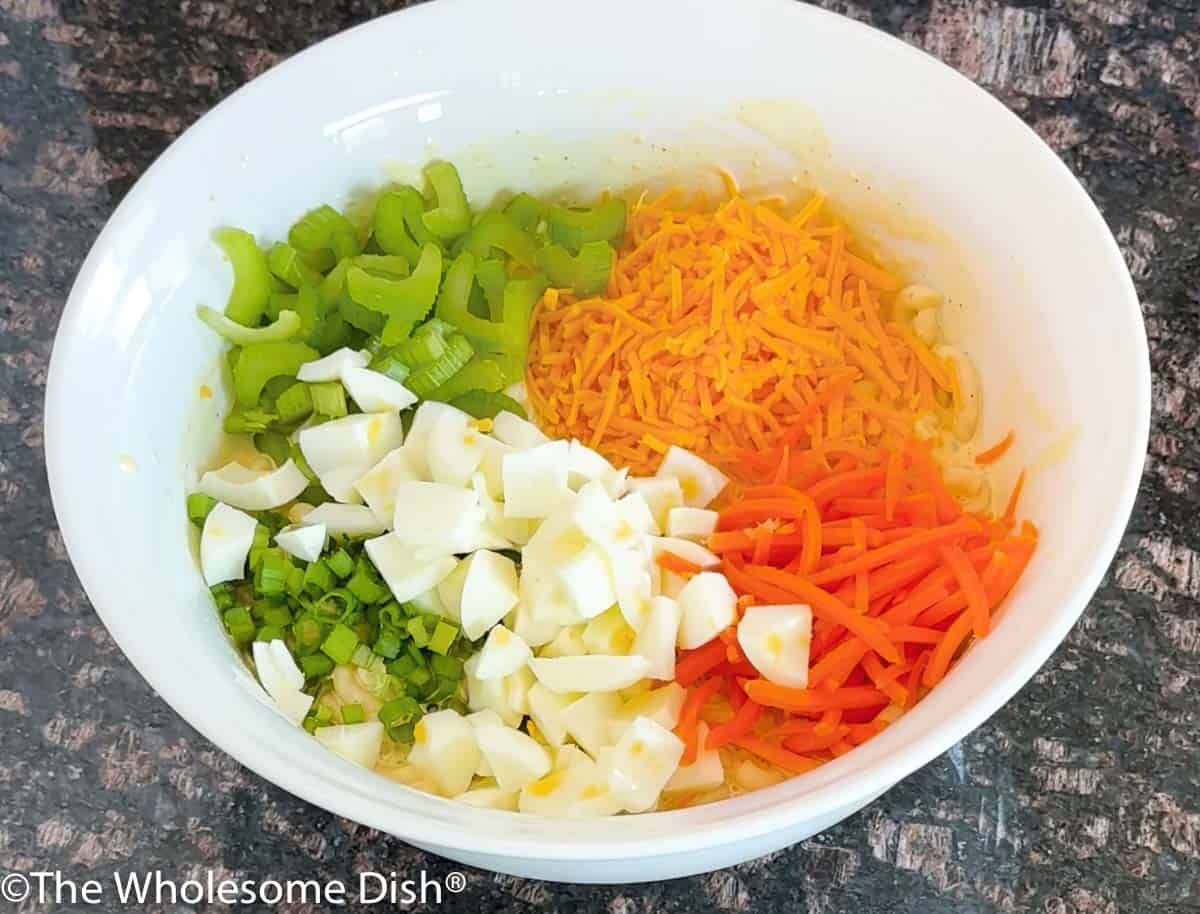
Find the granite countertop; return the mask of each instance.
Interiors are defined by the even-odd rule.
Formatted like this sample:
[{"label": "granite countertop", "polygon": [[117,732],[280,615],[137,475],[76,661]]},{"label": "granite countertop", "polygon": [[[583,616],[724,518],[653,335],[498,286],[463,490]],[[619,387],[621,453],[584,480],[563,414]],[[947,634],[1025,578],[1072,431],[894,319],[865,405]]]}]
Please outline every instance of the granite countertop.
[{"label": "granite countertop", "polygon": [[[645,887],[563,887],[468,870],[466,890],[446,903],[461,911],[606,910],[618,914],[677,911],[1034,912],[1081,914],[1200,909],[1200,720],[1189,684],[1200,676],[1200,438],[1200,88],[1200,10],[1192,0],[1055,0],[1047,2],[833,0],[824,4],[929,50],[999,96],[1055,148],[1096,199],[1122,245],[1142,298],[1155,372],[1153,430],[1141,496],[1118,558],[1089,610],[1046,666],[1010,704],[977,732],[862,811],[818,837],[759,861],[712,874]],[[71,281],[100,226],[137,177],[182,129],[238,86],[294,51],[395,6],[369,0],[269,4],[252,0],[0,0],[0,871],[60,870],[77,878],[133,869],[185,876],[209,870],[245,878],[353,879],[361,871],[446,874],[459,867],[312,807],[255,776],[198,735],[150,691],[99,623],[70,568],[47,495],[40,415],[52,336]],[[96,910],[80,902],[56,910]]]}]

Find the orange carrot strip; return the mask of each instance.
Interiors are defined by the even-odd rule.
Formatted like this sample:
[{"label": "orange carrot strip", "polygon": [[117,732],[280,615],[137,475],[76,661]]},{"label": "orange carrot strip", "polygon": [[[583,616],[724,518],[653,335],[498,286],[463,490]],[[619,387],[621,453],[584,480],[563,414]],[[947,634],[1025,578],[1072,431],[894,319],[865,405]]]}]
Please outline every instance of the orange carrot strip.
[{"label": "orange carrot strip", "polygon": [[850,727],[839,727],[825,734],[819,734],[815,732],[794,734],[784,738],[782,744],[787,750],[797,753],[817,752],[827,750],[835,744],[845,738],[850,732]]},{"label": "orange carrot strip", "polygon": [[989,601],[979,576],[971,562],[958,545],[945,545],[940,548],[940,554],[953,573],[966,599],[968,611],[970,615],[973,635],[977,638],[985,637],[989,629]]},{"label": "orange carrot strip", "polygon": [[685,688],[689,687],[698,680],[727,659],[725,643],[720,639],[715,638],[704,645],[688,652],[677,661],[675,669],[675,681]]},{"label": "orange carrot strip", "polygon": [[884,515],[887,520],[894,520],[897,506],[903,493],[903,476],[904,466],[902,453],[897,451],[889,455],[886,469],[885,482],[885,504]]},{"label": "orange carrot strip", "polygon": [[810,667],[808,679],[810,686],[818,686],[828,681],[844,679],[870,649],[861,639],[853,638],[845,641],[825,654],[818,662]]},{"label": "orange carrot strip", "polygon": [[749,680],[745,685],[748,696],[761,704],[797,712],[824,711],[833,708],[845,710],[876,707],[887,703],[887,696],[876,688],[862,687],[845,687],[831,692],[809,689],[797,689],[779,685],[765,680]]},{"label": "orange carrot strip", "polygon": [[953,659],[971,631],[972,621],[970,613],[963,613],[956,618],[941,640],[934,648],[928,664],[925,668],[922,678],[923,684],[930,688],[934,687],[944,678]]},{"label": "orange carrot strip", "polygon": [[705,744],[705,748],[711,750],[721,747],[750,732],[763,712],[763,706],[752,700],[747,699],[731,719],[710,729]]},{"label": "orange carrot strip", "polygon": [[665,570],[684,575],[693,575],[703,570],[700,566],[668,550],[664,549],[658,553],[655,560],[657,565]]},{"label": "orange carrot strip", "polygon": [[745,735],[731,741],[736,745],[780,768],[796,774],[801,774],[819,767],[823,763],[819,760],[792,752],[756,737]]},{"label": "orange carrot strip", "polygon": [[721,686],[724,681],[716,676],[703,681],[690,690],[681,709],[675,732],[685,743],[685,751],[680,764],[689,764],[696,759],[698,747],[698,736],[697,729],[700,712],[707,701]]},{"label": "orange carrot strip", "polygon": [[810,579],[812,583],[821,584],[843,579],[860,571],[865,571],[913,554],[922,550],[961,538],[970,533],[978,532],[980,528],[979,522],[970,517],[965,517],[951,523],[913,536],[908,539],[877,548],[845,563],[813,574]]},{"label": "orange carrot strip", "polygon": [[887,675],[877,655],[873,653],[868,653],[863,657],[862,667],[877,689],[884,693],[894,703],[902,705],[907,702],[908,694],[906,690],[895,682],[893,677]]},{"label": "orange carrot strip", "polygon": [[1010,448],[1014,440],[1014,431],[1010,429],[1001,440],[994,445],[976,454],[975,459],[975,463],[979,465],[987,465],[995,462],[1001,458]]},{"label": "orange carrot strip", "polygon": [[1007,529],[1011,527],[1015,520],[1016,508],[1022,492],[1026,476],[1025,470],[1022,470],[1018,476],[1008,500],[1002,515],[1002,520],[1005,524]]}]

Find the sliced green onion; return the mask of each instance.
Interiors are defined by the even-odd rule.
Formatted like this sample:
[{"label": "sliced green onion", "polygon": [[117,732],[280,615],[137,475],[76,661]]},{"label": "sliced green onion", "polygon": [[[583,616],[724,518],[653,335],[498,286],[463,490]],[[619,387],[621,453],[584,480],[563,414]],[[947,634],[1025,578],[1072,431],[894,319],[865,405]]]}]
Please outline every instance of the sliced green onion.
[{"label": "sliced green onion", "polygon": [[[478,419],[493,418],[503,410],[523,418],[527,418],[524,408],[512,398],[498,391],[483,389],[473,389],[450,400],[450,404]],[[451,384],[456,379],[451,379]]]},{"label": "sliced green onion", "polygon": [[287,581],[287,590],[288,594],[294,597],[300,597],[304,591],[304,570],[298,567],[293,567],[289,573]]},{"label": "sliced green onion", "polygon": [[438,204],[435,208],[424,213],[423,222],[427,229],[441,239],[452,239],[464,233],[471,225],[471,213],[458,172],[452,164],[445,162],[434,162],[425,167],[424,174],[434,193]]},{"label": "sliced green onion", "polygon": [[344,580],[349,577],[355,571],[355,565],[354,561],[344,548],[339,548],[325,559],[331,571],[339,578]]},{"label": "sliced green onion", "polygon": [[349,725],[360,723],[365,720],[365,713],[362,704],[349,704],[341,706],[341,715],[343,723]]},{"label": "sliced green onion", "polygon": [[337,623],[326,638],[321,647],[322,652],[338,664],[345,664],[349,662],[358,643],[358,638],[354,631],[345,624]]},{"label": "sliced green onion", "polygon": [[307,679],[315,679],[324,677],[332,673],[335,664],[331,659],[323,654],[316,653],[303,656],[298,659],[298,666]]},{"label": "sliced green onion", "polygon": [[551,287],[568,288],[581,295],[591,295],[601,292],[607,285],[614,261],[614,251],[606,241],[588,241],[581,246],[577,255],[572,255],[561,245],[548,245],[537,252],[537,265],[545,272]]},{"label": "sliced green onion", "polygon": [[319,271],[308,265],[299,252],[289,244],[278,242],[272,246],[267,256],[268,264],[272,274],[294,289],[298,289],[308,286],[315,287],[320,285],[323,279]]},{"label": "sliced green onion", "polygon": [[302,653],[310,653],[317,650],[323,638],[323,632],[321,624],[314,618],[307,616],[298,620],[293,624],[292,631],[298,650]]},{"label": "sliced green onion", "polygon": [[436,300],[442,267],[441,249],[431,242],[423,248],[420,258],[411,275],[404,279],[390,279],[370,274],[361,267],[351,266],[346,273],[346,286],[350,297],[362,306],[400,320],[417,321],[423,319]]},{"label": "sliced green onion", "polygon": [[463,661],[455,657],[436,654],[430,658],[430,667],[438,676],[446,679],[457,680],[461,678],[464,665]]},{"label": "sliced green onion", "polygon": [[239,644],[247,644],[253,640],[255,633],[255,626],[248,610],[243,607],[236,607],[226,611],[223,618],[226,629],[234,641]]},{"label": "sliced green onion", "polygon": [[277,397],[275,406],[280,422],[287,424],[297,423],[307,418],[314,410],[312,397],[307,384],[300,382],[295,382],[285,390]]},{"label": "sliced green onion", "polygon": [[459,628],[445,620],[439,620],[432,634],[429,639],[428,646],[435,654],[444,655],[448,652],[459,634]]},{"label": "sliced green onion", "polygon": [[249,551],[247,564],[250,571],[255,573],[260,565],[264,556],[269,548],[271,530],[260,522],[255,529],[251,547]]},{"label": "sliced green onion", "polygon": [[234,598],[230,586],[226,583],[214,585],[210,588],[210,592],[218,609],[223,610],[230,608],[234,605]]},{"label": "sliced green onion", "polygon": [[331,418],[339,418],[347,415],[348,409],[344,387],[337,381],[315,383],[308,385],[313,411],[319,415]]},{"label": "sliced green onion", "polygon": [[291,624],[293,620],[291,610],[285,605],[273,605],[264,609],[262,616],[262,620],[265,624],[283,627]]},{"label": "sliced green onion", "polygon": [[401,640],[394,628],[388,627],[382,627],[373,647],[374,653],[388,660],[396,658],[400,650]]},{"label": "sliced green onion", "polygon": [[293,566],[287,555],[280,550],[274,549],[267,549],[263,554],[260,562],[255,572],[254,583],[255,591],[264,596],[277,596],[286,593],[288,578]]},{"label": "sliced green onion", "polygon": [[490,256],[493,249],[498,249],[523,265],[529,267],[533,267],[537,248],[533,238],[518,226],[514,220],[504,213],[492,212],[483,215],[479,221],[464,238],[463,249],[472,253],[478,258],[486,258]]},{"label": "sliced green onion", "polygon": [[470,342],[461,334],[455,333],[446,340],[446,351],[432,363],[412,373],[405,383],[409,390],[418,397],[425,397],[444,384],[469,362],[474,352]]},{"label": "sliced green onion", "polygon": [[281,375],[294,376],[301,365],[319,357],[319,353],[306,344],[294,342],[267,342],[248,345],[241,349],[241,353],[233,370],[235,397],[238,405],[248,408],[257,404],[263,388],[268,380]]},{"label": "sliced green onion", "polygon": [[302,322],[299,314],[291,310],[282,310],[272,324],[262,327],[248,327],[234,321],[207,306],[198,306],[197,313],[199,319],[219,335],[237,345],[247,345],[255,343],[287,340],[297,335],[302,330]]},{"label": "sliced green onion", "polygon": [[387,702],[380,707],[377,718],[386,726],[390,727],[394,725],[412,722],[421,716],[422,710],[418,704],[407,696],[400,696]]},{"label": "sliced green onion", "polygon": [[378,578],[369,562],[364,558],[360,558],[353,574],[347,582],[346,587],[365,603],[376,603],[388,598],[390,594],[389,590]]},{"label": "sliced green onion", "polygon": [[283,640],[284,636],[283,630],[280,627],[272,625],[264,625],[258,629],[254,640],[259,641],[268,642],[276,640]]},{"label": "sliced green onion", "polygon": [[209,513],[217,503],[216,499],[202,493],[196,492],[188,495],[186,499],[187,514],[191,523],[202,527]]},{"label": "sliced green onion", "polygon": [[231,228],[221,228],[215,233],[214,238],[230,261],[234,274],[234,282],[225,310],[225,316],[237,323],[250,327],[257,325],[267,306],[272,289],[271,276],[265,256],[252,235],[242,230]]},{"label": "sliced green onion", "polygon": [[623,199],[613,198],[591,209],[570,209],[558,206],[552,207],[547,215],[548,231],[552,241],[565,247],[570,251],[577,252],[586,242],[603,241],[618,245],[624,233],[626,221],[626,203]]},{"label": "sliced green onion", "polygon": [[504,213],[508,216],[523,230],[531,233],[535,231],[543,216],[543,209],[542,204],[528,193],[519,193],[504,207]]},{"label": "sliced green onion", "polygon": [[429,643],[429,634],[425,627],[424,623],[420,617],[414,617],[408,621],[406,628],[414,644],[419,648],[425,648]]},{"label": "sliced green onion", "polygon": [[290,228],[288,235],[289,243],[301,252],[313,253],[323,250],[330,250],[338,260],[359,254],[359,246],[354,226],[346,217],[329,205],[322,205],[308,212]]}]

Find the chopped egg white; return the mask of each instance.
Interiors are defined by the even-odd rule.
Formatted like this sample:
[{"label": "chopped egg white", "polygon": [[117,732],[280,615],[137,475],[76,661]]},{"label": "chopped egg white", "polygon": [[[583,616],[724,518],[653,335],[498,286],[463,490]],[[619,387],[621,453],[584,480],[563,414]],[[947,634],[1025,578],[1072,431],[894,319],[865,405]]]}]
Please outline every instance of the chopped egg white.
[{"label": "chopped egg white", "polygon": [[679,594],[678,601],[682,616],[676,645],[683,649],[693,649],[710,641],[733,622],[736,614],[736,595],[723,575],[715,572],[701,572],[690,579]]},{"label": "chopped egg white", "polygon": [[474,491],[441,483],[420,481],[405,481],[397,487],[394,494],[395,505],[392,530],[399,540],[413,546],[437,549],[449,553],[469,552],[478,542],[486,517]]},{"label": "chopped egg white", "polygon": [[407,446],[402,446],[391,451],[364,474],[354,481],[353,486],[362,498],[375,514],[380,523],[389,525],[393,522],[395,509],[395,493],[400,483],[419,479],[409,462]]},{"label": "chopped egg white", "polygon": [[623,550],[610,555],[610,559],[618,607],[629,625],[636,631],[640,630],[645,624],[654,591],[654,567],[647,553],[641,550]]},{"label": "chopped egg white", "polygon": [[327,537],[327,529],[324,524],[319,523],[288,527],[276,534],[275,541],[278,546],[290,555],[305,562],[313,562],[319,559],[324,549]]},{"label": "chopped egg white", "polygon": [[689,765],[679,767],[664,787],[664,792],[685,791],[700,791],[720,787],[725,781],[724,770],[719,751],[715,749],[704,749],[709,730],[707,724],[702,721],[697,726],[697,738],[700,749],[694,761]]},{"label": "chopped egg white", "polygon": [[329,726],[316,728],[313,734],[317,741],[336,754],[354,763],[369,769],[374,767],[378,760],[381,751],[384,732],[383,724],[378,721],[364,721],[359,723]]},{"label": "chopped egg white", "polygon": [[697,508],[705,508],[719,495],[729,482],[728,477],[716,468],[691,452],[677,446],[671,446],[656,472],[656,477],[674,479],[678,481],[684,504]]},{"label": "chopped egg white", "polygon": [[620,696],[612,692],[597,692],[586,693],[561,711],[561,720],[572,740],[591,755],[595,757],[599,751],[610,745],[609,723],[619,714],[622,703]]},{"label": "chopped egg white", "polygon": [[614,748],[605,756],[601,766],[605,773],[614,798],[627,812],[642,812],[652,808],[664,787],[677,769],[684,750],[684,743],[675,734],[649,718],[639,717],[632,722]]},{"label": "chopped egg white", "polygon": [[608,816],[620,811],[612,797],[605,775],[592,759],[582,752],[568,754],[560,752],[554,768],[548,774],[526,786],[519,795],[518,810],[528,814],[574,818]]},{"label": "chopped egg white", "polygon": [[408,756],[408,761],[419,768],[425,776],[435,784],[443,795],[450,797],[463,793],[470,785],[480,757],[475,728],[461,715],[450,708],[424,715],[414,728],[413,743]]},{"label": "chopped egg white", "polygon": [[566,708],[581,697],[576,693],[559,694],[550,690],[540,683],[535,683],[529,690],[527,699],[528,703],[529,716],[547,742],[552,746],[561,746],[567,737],[567,725],[563,715]]},{"label": "chopped egg white", "polygon": [[668,477],[630,478],[627,483],[629,490],[642,496],[651,511],[658,533],[666,529],[669,512],[672,508],[683,505],[684,501],[682,490],[678,478]]},{"label": "chopped egg white", "polygon": [[[484,727],[499,726],[505,726],[504,721],[493,708],[487,708],[465,715],[466,719],[477,732]],[[485,757],[481,754],[475,773],[477,777],[491,777],[492,771]]]},{"label": "chopped egg white", "polygon": [[429,440],[433,429],[440,418],[445,415],[461,414],[460,410],[448,404],[436,401],[426,400],[417,407],[406,440],[410,464],[418,478],[429,480],[433,479],[428,458]]},{"label": "chopped egg white", "polygon": [[677,602],[669,597],[657,596],[650,600],[649,607],[641,629],[637,633],[631,648],[632,653],[644,658],[649,665],[646,675],[651,678],[664,681],[673,680],[675,673],[676,648],[682,613]]},{"label": "chopped egg white", "polygon": [[666,533],[670,537],[687,539],[704,540],[715,532],[719,513],[708,509],[683,506],[672,508],[668,513]]},{"label": "chopped egg white", "polygon": [[357,502],[361,497],[353,484],[391,451],[401,446],[403,439],[403,428],[399,415],[394,413],[363,413],[332,420],[300,430],[297,439],[303,456],[326,490],[338,501]]},{"label": "chopped egg white", "polygon": [[502,411],[493,418],[492,435],[500,441],[516,449],[529,449],[551,441],[536,425],[508,411]]},{"label": "chopped egg white", "polygon": [[550,658],[535,658],[529,661],[529,667],[539,681],[552,690],[562,693],[576,691],[602,692],[623,689],[643,678],[649,669],[649,663],[641,656],[586,655],[581,656]]},{"label": "chopped egg white", "polygon": [[288,459],[281,467],[267,472],[251,470],[233,461],[219,469],[206,472],[200,479],[197,487],[198,491],[230,506],[244,510],[265,510],[281,506],[297,498],[308,485],[308,479],[293,460]]},{"label": "chopped egg white", "polygon": [[480,660],[475,675],[482,680],[501,678],[510,675],[525,665],[532,656],[531,648],[520,638],[503,625],[497,624],[490,629],[483,647],[479,653]]},{"label": "chopped egg white", "polygon": [[498,727],[483,727],[476,730],[475,735],[481,752],[486,759],[498,786],[503,790],[519,791],[529,783],[541,777],[550,771],[552,763],[549,752],[530,736],[517,729],[502,726]]},{"label": "chopped egg white", "polygon": [[473,807],[505,811],[516,812],[518,808],[518,793],[514,791],[506,791],[498,787],[482,787],[472,789],[458,795],[455,799]]},{"label": "chopped egg white", "polygon": [[468,707],[473,711],[491,710],[497,713],[507,726],[518,727],[528,710],[528,693],[534,682],[532,674],[526,666],[507,676],[499,679],[481,680],[475,674],[480,659],[477,654],[467,660],[464,666],[468,695]]},{"label": "chopped egg white", "polygon": [[696,542],[682,538],[666,537],[652,537],[650,541],[651,554],[657,560],[658,556],[664,552],[672,554],[691,564],[703,569],[710,569],[719,566],[721,562],[720,557]]},{"label": "chopped egg white", "polygon": [[446,555],[430,557],[418,555],[417,551],[389,533],[365,542],[364,546],[368,556],[382,577],[397,601],[405,602],[435,587],[454,570],[457,561],[453,555]]},{"label": "chopped egg white", "polygon": [[249,514],[219,502],[209,512],[202,529],[200,541],[200,554],[202,575],[209,586],[244,577],[246,560],[253,542],[257,521]]},{"label": "chopped egg white", "polygon": [[541,647],[537,655],[547,658],[582,655],[589,652],[583,640],[583,632],[586,626],[581,624],[562,627],[552,639]]},{"label": "chopped egg white", "polygon": [[446,617],[459,622],[461,618],[462,593],[469,564],[470,557],[458,561],[455,567],[436,587],[436,593],[444,609]]},{"label": "chopped egg white", "polygon": [[252,655],[259,680],[265,690],[281,713],[294,724],[299,726],[313,704],[313,698],[301,691],[305,681],[303,674],[299,669],[283,641],[276,640],[269,643],[258,641],[253,642]]},{"label": "chopped egg white", "polygon": [[617,713],[609,723],[609,740],[611,745],[618,742],[630,724],[639,717],[649,718],[669,730],[674,730],[678,722],[686,696],[686,690],[676,683],[672,682],[629,698],[622,704]]},{"label": "chopped egg white", "polygon": [[473,641],[481,637],[518,603],[518,576],[515,564],[510,558],[488,550],[479,550],[465,560],[466,566],[459,603],[459,618],[466,636]]},{"label": "chopped egg white", "polygon": [[366,353],[343,347],[324,357],[302,364],[297,373],[297,379],[306,383],[340,381],[347,370],[351,368],[365,368],[369,361],[369,357]]},{"label": "chopped egg white", "polygon": [[367,506],[331,503],[326,503],[316,507],[304,517],[303,525],[321,525],[330,533],[352,536],[374,536],[384,532],[385,524],[381,522],[373,510]]},{"label": "chopped egg white", "polygon": [[505,516],[509,518],[544,518],[553,513],[564,501],[569,491],[567,484],[569,447],[566,441],[550,441],[527,450],[517,450],[504,454],[502,460],[502,475]]},{"label": "chopped egg white", "polygon": [[343,371],[341,380],[347,392],[363,413],[391,411],[399,412],[411,406],[417,401],[417,397],[402,384],[382,373],[364,367],[352,366]]},{"label": "chopped egg white", "polygon": [[597,547],[589,545],[558,567],[557,572],[560,580],[579,616],[585,619],[591,619],[615,604],[616,600],[611,571],[605,554]]},{"label": "chopped egg white", "polygon": [[763,677],[777,684],[794,688],[807,687],[812,625],[812,608],[803,604],[763,605],[746,607],[736,631],[738,642],[747,659]]},{"label": "chopped egg white", "polygon": [[593,481],[602,485],[610,497],[616,498],[623,494],[628,471],[616,469],[606,458],[577,440],[570,440],[568,451],[568,483],[570,487],[577,490],[587,483]]},{"label": "chopped egg white", "polygon": [[585,625],[581,638],[588,654],[625,654],[630,653],[636,634],[632,628],[627,624],[618,607],[613,607],[592,619]]},{"label": "chopped egg white", "polygon": [[430,428],[427,447],[427,458],[431,476],[434,481],[458,487],[465,487],[481,464],[485,453],[483,440],[486,436],[476,427],[473,419],[466,413],[451,407],[438,413]]}]

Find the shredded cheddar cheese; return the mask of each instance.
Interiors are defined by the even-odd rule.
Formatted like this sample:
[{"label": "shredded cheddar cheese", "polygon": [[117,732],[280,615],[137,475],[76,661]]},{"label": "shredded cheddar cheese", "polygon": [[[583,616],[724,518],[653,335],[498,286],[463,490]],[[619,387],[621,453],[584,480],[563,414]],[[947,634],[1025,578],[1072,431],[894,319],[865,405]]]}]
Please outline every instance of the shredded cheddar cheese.
[{"label": "shredded cheddar cheese", "polygon": [[[891,306],[901,280],[871,260],[844,224],[825,212],[824,198],[816,194],[791,214],[771,202],[751,202],[727,182],[731,199],[715,208],[681,202],[677,191],[635,205],[605,294],[582,299],[565,290],[548,290],[535,311],[527,383],[532,405],[548,435],[580,439],[637,472],[651,472],[671,444],[698,452],[740,479],[758,481],[766,468],[774,473],[785,449],[818,461],[845,448],[896,447],[924,412],[946,421],[958,405],[954,371],[911,328],[911,318]],[[786,464],[779,472],[784,480],[792,475]]]}]

